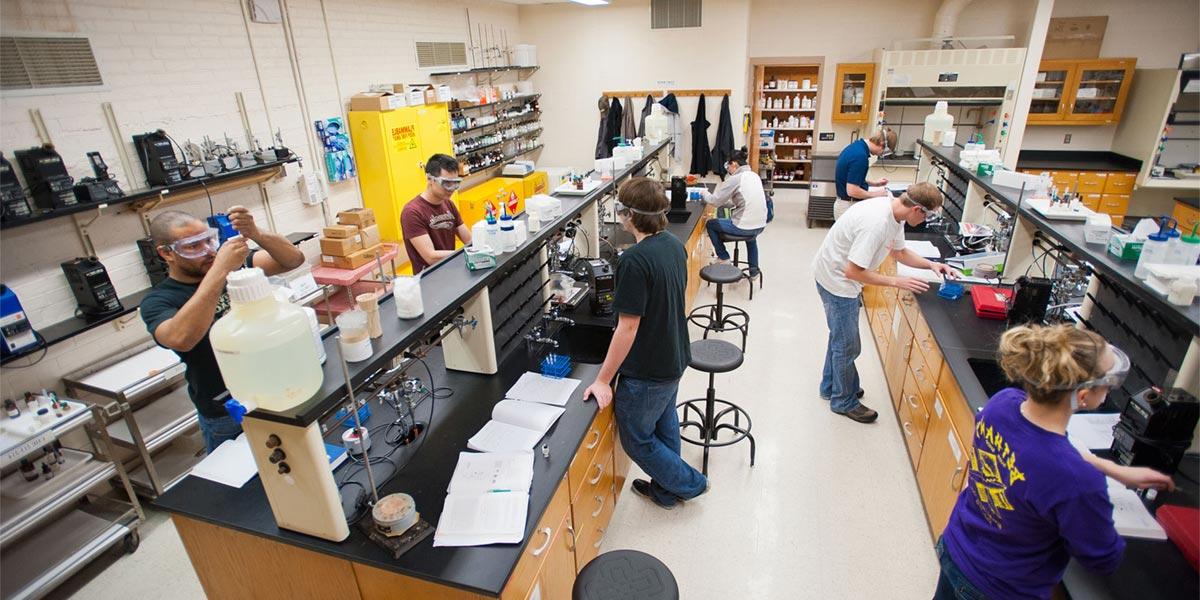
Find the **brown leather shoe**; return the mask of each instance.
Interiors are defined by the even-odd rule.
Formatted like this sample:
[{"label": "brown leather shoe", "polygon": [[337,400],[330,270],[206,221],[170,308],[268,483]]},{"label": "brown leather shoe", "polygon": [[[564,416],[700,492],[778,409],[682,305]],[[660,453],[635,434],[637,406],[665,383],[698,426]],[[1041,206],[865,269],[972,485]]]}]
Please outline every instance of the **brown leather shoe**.
[{"label": "brown leather shoe", "polygon": [[878,417],[878,413],[861,404],[845,413],[838,413],[855,421],[866,424],[874,422]]}]

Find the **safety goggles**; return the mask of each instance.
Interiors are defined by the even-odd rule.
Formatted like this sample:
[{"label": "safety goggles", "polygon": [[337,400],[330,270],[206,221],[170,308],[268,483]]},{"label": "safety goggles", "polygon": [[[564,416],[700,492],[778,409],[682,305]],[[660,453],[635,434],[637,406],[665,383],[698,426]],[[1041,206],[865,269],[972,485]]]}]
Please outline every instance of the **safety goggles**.
[{"label": "safety goggles", "polygon": [[189,259],[198,259],[211,254],[215,254],[219,246],[219,233],[217,229],[209,227],[205,232],[186,237],[164,245],[162,247],[182,258]]},{"label": "safety goggles", "polygon": [[445,191],[453,192],[457,190],[462,186],[463,178],[443,177],[430,175],[428,178],[438,183]]},{"label": "safety goggles", "polygon": [[1056,388],[1060,390],[1068,390],[1089,389],[1101,387],[1117,388],[1123,383],[1127,376],[1131,367],[1131,360],[1122,350],[1108,343],[1107,348],[1111,351],[1114,357],[1114,365],[1105,373],[1099,377],[1070,386]]},{"label": "safety goggles", "polygon": [[639,214],[649,216],[653,216],[665,214],[667,210],[650,211],[624,206],[618,199],[615,203],[615,211],[619,214],[623,214],[627,215],[631,213]]}]

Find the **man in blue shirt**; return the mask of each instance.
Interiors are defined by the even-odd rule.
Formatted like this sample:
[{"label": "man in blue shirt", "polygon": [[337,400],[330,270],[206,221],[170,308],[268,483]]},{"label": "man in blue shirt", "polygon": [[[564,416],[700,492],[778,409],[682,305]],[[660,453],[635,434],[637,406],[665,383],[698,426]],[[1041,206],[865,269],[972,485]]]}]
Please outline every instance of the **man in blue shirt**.
[{"label": "man in blue shirt", "polygon": [[892,151],[896,148],[897,134],[889,128],[878,129],[870,138],[856,140],[843,149],[839,156],[836,164],[835,183],[837,198],[834,205],[834,219],[838,219],[854,202],[873,197],[884,196],[888,194],[887,190],[869,191],[869,187],[884,186],[889,181],[885,178],[875,182],[869,182],[866,178],[869,167],[869,155],[881,156],[887,151]]}]

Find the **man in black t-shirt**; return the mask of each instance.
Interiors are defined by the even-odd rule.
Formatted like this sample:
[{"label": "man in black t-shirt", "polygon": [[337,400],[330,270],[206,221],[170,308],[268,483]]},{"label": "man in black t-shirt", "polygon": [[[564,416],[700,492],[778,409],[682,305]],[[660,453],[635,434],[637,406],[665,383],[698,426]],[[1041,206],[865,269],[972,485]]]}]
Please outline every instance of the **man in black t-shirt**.
[{"label": "man in black t-shirt", "polygon": [[[627,454],[651,477],[650,481],[638,479],[631,484],[634,490],[663,508],[670,509],[679,501],[693,498],[707,491],[707,477],[683,461],[676,402],[679,381],[691,358],[685,310],[685,291],[687,280],[687,257],[683,244],[666,230],[668,202],[661,185],[649,178],[633,178],[620,187],[616,209],[622,226],[635,237],[638,243],[623,252],[617,264],[614,310],[619,316],[616,330],[597,378],[585,391],[585,398],[594,397],[602,409],[612,402],[621,442]],[[620,377],[614,394],[609,382],[619,373]]]},{"label": "man in black t-shirt", "polygon": [[[227,390],[217,365],[208,336],[210,326],[229,309],[229,299],[225,291],[226,275],[244,266],[261,268],[269,275],[284,272],[300,266],[304,261],[304,255],[283,236],[258,230],[250,210],[236,205],[228,213],[231,224],[241,235],[229,239],[218,248],[218,233],[203,221],[183,212],[167,211],[157,216],[151,224],[151,232],[157,251],[168,266],[168,278],[153,288],[140,305],[140,312],[148,330],[159,345],[174,350],[185,364],[189,395],[199,414],[199,422],[208,451],[212,452],[221,442],[236,438],[242,429],[215,399]],[[266,252],[250,252],[247,241],[253,241]]]}]

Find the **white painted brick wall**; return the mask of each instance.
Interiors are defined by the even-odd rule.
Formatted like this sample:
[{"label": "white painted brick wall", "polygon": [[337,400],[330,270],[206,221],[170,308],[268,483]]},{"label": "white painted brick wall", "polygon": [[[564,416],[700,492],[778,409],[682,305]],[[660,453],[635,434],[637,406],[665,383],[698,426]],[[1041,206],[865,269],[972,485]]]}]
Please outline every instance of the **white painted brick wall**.
[{"label": "white painted brick wall", "polygon": [[[78,32],[89,36],[106,86],[105,91],[37,96],[0,96],[0,148],[11,161],[13,151],[40,143],[27,111],[38,108],[59,151],[75,179],[91,175],[85,152],[100,151],[125,190],[145,186],[140,167],[125,172],[101,112],[101,102],[111,102],[131,161],[138,160],[129,136],[162,127],[182,144],[188,139],[199,143],[206,134],[218,141],[224,133],[244,145],[244,136],[234,94],[242,92],[254,134],[267,146],[272,141],[263,99],[287,146],[303,157],[306,167],[323,163],[323,157],[310,157],[306,134],[282,25],[250,23],[248,38],[239,0],[0,0],[0,32]],[[510,44],[519,39],[517,6],[489,0],[326,0],[327,24],[319,0],[288,0],[288,6],[305,93],[313,120],[343,114],[345,99],[375,82],[427,82],[428,73],[417,68],[414,40],[467,41],[467,9],[472,23],[508,29]],[[85,252],[69,216],[0,233],[0,279],[16,291],[36,328],[70,317],[77,307],[58,264]],[[61,376],[149,339],[137,314],[55,345],[35,367],[5,368],[0,379],[2,397],[18,397],[25,389],[59,388]],[[120,295],[127,295],[150,286],[134,241],[145,235],[136,215],[108,210],[91,228],[91,238]],[[298,168],[290,165],[287,177],[266,184],[278,232],[315,231],[325,223],[322,208],[303,205],[298,190]],[[257,190],[252,187],[214,195],[213,206],[219,212],[239,203],[250,207],[264,228],[268,220]],[[329,214],[362,204],[354,181],[330,185]],[[172,207],[199,215],[208,214],[207,200],[200,198]],[[249,51],[252,43],[262,80],[261,90]],[[304,245],[311,262],[316,244]],[[341,87],[335,85],[334,64]]]}]

